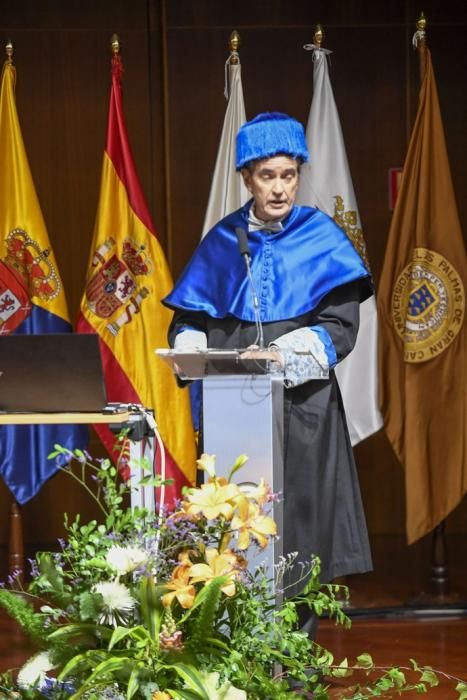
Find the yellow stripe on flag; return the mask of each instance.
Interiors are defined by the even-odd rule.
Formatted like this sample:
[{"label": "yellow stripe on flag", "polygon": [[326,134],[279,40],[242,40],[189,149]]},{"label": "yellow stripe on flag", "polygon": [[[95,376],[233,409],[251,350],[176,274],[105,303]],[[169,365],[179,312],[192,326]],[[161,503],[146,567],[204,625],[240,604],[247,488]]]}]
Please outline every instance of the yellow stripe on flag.
[{"label": "yellow stripe on flag", "polygon": [[172,288],[172,279],[159,242],[136,215],[130,205],[126,189],[106,152],[102,172],[101,193],[89,263],[87,285],[81,308],[82,314],[111,350],[145,407],[154,409],[162,439],[175,461],[190,482],[195,479],[195,445],[190,413],[188,392],[178,388],[171,371],[155,354],[155,348],[167,347],[167,330],[173,314],[160,303]]},{"label": "yellow stripe on flag", "polygon": [[18,276],[23,282],[33,303],[68,321],[67,305],[55,257],[49,239],[31,173],[21,131],[16,107],[15,94],[16,73],[13,65],[7,62],[3,66],[0,97],[0,151],[1,155],[0,178],[0,225],[2,233],[0,257],[9,267],[14,269]]}]

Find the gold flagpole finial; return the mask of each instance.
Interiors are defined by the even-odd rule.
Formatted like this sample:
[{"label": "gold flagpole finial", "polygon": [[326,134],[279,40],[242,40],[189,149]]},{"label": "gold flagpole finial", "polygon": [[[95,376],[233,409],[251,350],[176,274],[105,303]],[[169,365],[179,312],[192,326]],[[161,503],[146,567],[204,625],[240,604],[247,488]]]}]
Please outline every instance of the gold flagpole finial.
[{"label": "gold flagpole finial", "polygon": [[235,30],[233,30],[230,36],[229,41],[229,46],[231,54],[229,61],[230,65],[236,65],[239,63],[238,52],[241,42],[239,33]]},{"label": "gold flagpole finial", "polygon": [[427,20],[422,10],[416,24],[416,31],[413,38],[413,42],[414,48],[418,49],[420,68],[420,78],[422,83],[424,78],[426,69],[426,62],[427,58],[426,53],[426,34]]},{"label": "gold flagpole finial", "polygon": [[120,53],[120,41],[118,35],[114,33],[112,36],[111,41],[112,54],[117,55]]},{"label": "gold flagpole finial", "polygon": [[321,24],[317,24],[315,30],[313,37],[313,43],[317,48],[321,48],[322,43],[325,37],[324,30]]},{"label": "gold flagpole finial", "polygon": [[416,24],[416,31],[414,35],[413,40],[414,47],[423,50],[426,46],[426,34],[427,20],[422,10]]},{"label": "gold flagpole finial", "polygon": [[13,63],[13,57],[14,49],[13,44],[11,40],[8,40],[5,46],[5,49],[8,63]]},{"label": "gold flagpole finial", "polygon": [[427,21],[425,16],[424,15],[423,11],[422,11],[416,23],[416,26],[417,30],[424,33],[426,31]]}]

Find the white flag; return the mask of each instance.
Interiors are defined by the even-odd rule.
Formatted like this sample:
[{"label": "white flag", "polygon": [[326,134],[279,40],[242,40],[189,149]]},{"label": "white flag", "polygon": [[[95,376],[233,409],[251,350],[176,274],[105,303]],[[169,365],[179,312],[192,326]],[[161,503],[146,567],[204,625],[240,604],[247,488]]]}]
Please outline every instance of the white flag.
[{"label": "white flag", "polygon": [[236,160],[236,136],[239,129],[246,121],[241,75],[241,64],[228,65],[229,72],[230,92],[211,187],[203,228],[202,237],[220,220],[230,213],[238,209],[248,200],[249,196],[240,173],[236,172],[235,164]]},{"label": "white flag", "polygon": [[[306,131],[307,144],[310,152],[310,162],[302,165],[297,203],[316,207],[329,215],[342,227],[366,263],[366,250],[361,223],[346,154],[340,122],[329,77],[326,55],[329,51],[312,47],[314,62],[313,75],[314,85],[313,98]],[[352,446],[382,428],[382,419],[378,405],[377,326],[376,304],[374,294],[360,306],[360,327],[355,348],[335,369],[343,399]]]}]

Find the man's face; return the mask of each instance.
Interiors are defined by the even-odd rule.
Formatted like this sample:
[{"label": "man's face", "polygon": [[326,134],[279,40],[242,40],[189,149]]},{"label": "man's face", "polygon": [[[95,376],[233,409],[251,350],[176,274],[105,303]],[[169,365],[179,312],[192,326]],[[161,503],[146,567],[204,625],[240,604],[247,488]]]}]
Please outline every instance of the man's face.
[{"label": "man's face", "polygon": [[289,156],[279,155],[274,157],[255,162],[250,167],[242,170],[245,185],[254,198],[254,214],[263,221],[274,221],[282,219],[290,212],[296,196],[298,185],[298,162]]}]

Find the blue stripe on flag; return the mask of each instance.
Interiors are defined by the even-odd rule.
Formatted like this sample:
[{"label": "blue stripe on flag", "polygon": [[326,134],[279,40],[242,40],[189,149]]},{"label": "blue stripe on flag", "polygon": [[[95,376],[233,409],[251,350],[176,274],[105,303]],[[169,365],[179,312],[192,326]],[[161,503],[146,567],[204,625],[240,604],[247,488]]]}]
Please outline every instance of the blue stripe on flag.
[{"label": "blue stripe on flag", "polygon": [[[0,474],[18,503],[23,504],[35,496],[45,482],[58,471],[59,465],[55,461],[46,459],[56,443],[70,449],[87,447],[89,438],[87,426],[81,425],[20,425],[18,426],[0,426]],[[30,334],[72,332],[70,323],[34,304],[31,312],[14,333]],[[38,373],[42,369],[38,367]]]}]

